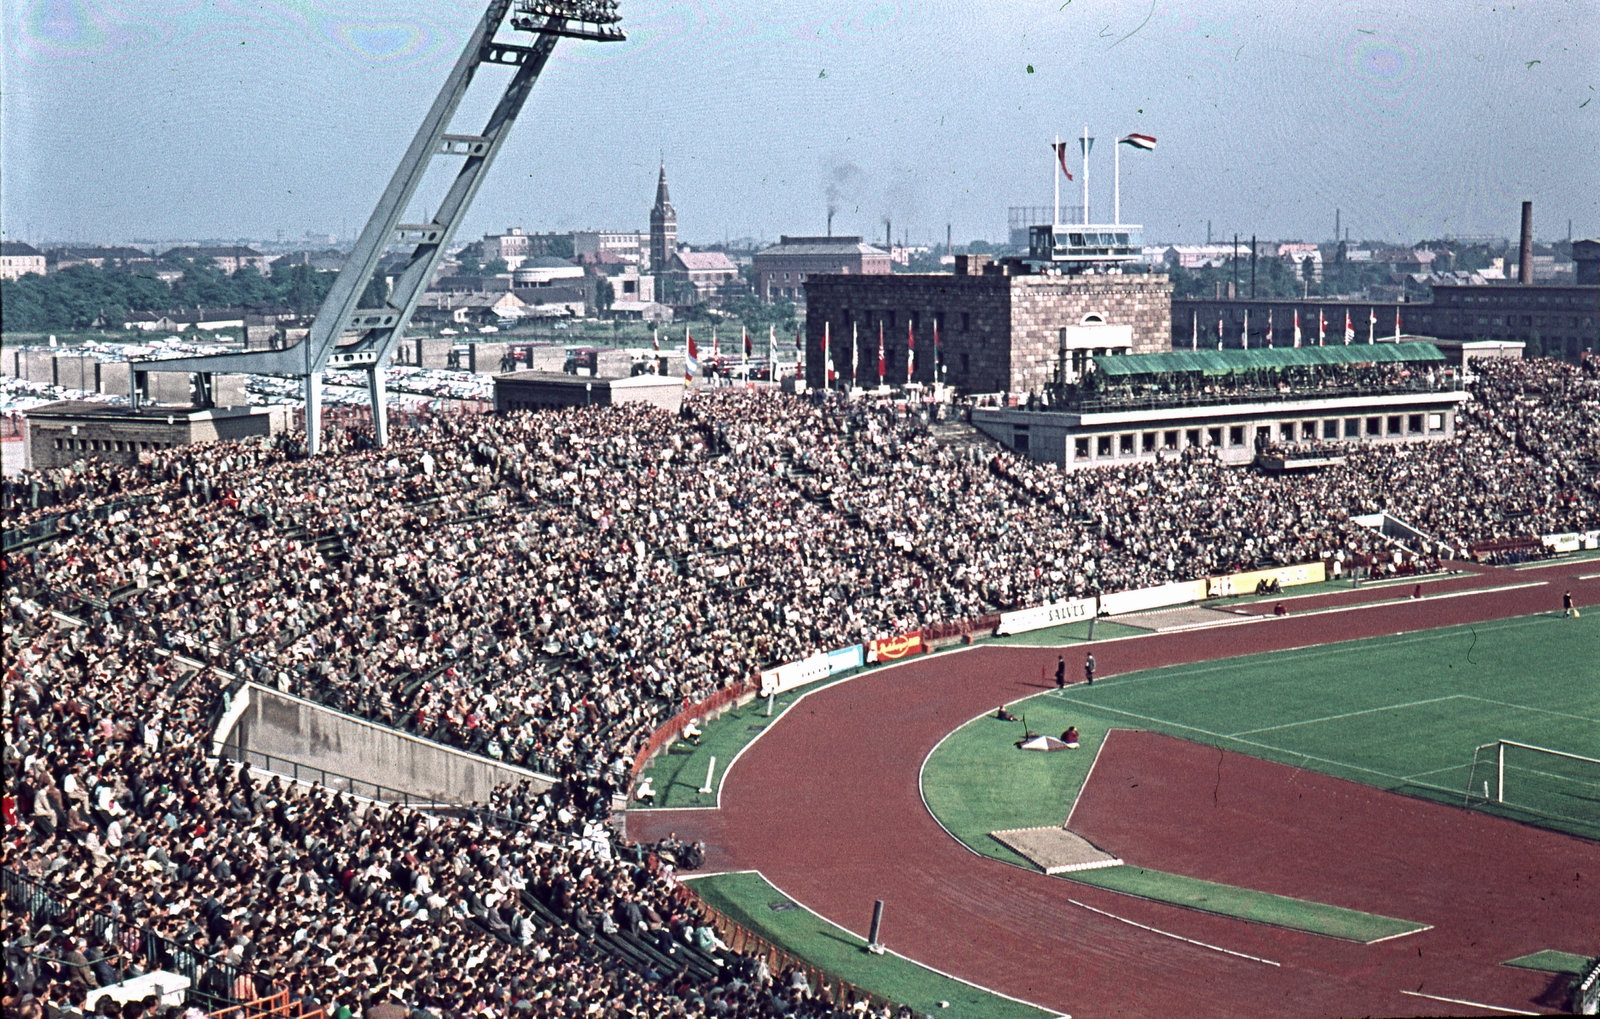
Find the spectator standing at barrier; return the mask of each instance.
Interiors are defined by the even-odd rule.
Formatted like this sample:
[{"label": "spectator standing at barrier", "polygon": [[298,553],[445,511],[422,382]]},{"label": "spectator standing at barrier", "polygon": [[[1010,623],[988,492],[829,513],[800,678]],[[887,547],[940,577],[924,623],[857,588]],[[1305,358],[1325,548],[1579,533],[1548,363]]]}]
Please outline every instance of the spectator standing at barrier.
[{"label": "spectator standing at barrier", "polygon": [[1094,681],[1094,677],[1096,668],[1096,661],[1091,651],[1087,653],[1084,663],[1084,668],[1085,680],[1087,684],[1092,685]]},{"label": "spectator standing at barrier", "polygon": [[1066,669],[1064,655],[1058,657],[1058,661],[1055,673],[1055,681],[1058,689],[1063,689],[1066,684]]}]

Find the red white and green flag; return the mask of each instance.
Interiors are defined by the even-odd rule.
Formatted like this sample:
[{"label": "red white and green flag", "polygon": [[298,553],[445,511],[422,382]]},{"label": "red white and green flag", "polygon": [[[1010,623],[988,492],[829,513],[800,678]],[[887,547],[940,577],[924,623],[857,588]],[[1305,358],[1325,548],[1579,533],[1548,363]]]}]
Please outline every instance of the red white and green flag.
[{"label": "red white and green flag", "polygon": [[886,373],[886,361],[885,354],[883,324],[881,319],[879,324],[878,363],[878,372],[879,385],[883,386]]},{"label": "red white and green flag", "polygon": [[1119,139],[1119,144],[1126,144],[1144,150],[1153,150],[1156,145],[1156,138],[1142,134],[1134,133]]},{"label": "red white and green flag", "polygon": [[1298,311],[1296,308],[1294,314],[1293,337],[1293,344],[1296,349],[1302,346],[1302,331]]},{"label": "red white and green flag", "polygon": [[915,351],[914,330],[912,324],[908,320],[908,346],[907,375],[906,380],[908,384],[913,381],[915,366]]}]

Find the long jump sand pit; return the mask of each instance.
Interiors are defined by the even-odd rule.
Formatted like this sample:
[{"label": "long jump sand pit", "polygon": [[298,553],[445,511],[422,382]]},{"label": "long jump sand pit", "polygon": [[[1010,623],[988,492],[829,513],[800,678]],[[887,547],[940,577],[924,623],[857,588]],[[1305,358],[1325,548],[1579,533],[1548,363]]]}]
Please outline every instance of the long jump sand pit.
[{"label": "long jump sand pit", "polygon": [[1063,827],[1048,827],[1041,827],[996,831],[989,833],[993,838],[1025,857],[1048,874],[1061,874],[1123,865],[1123,860],[1096,847],[1087,840]]}]

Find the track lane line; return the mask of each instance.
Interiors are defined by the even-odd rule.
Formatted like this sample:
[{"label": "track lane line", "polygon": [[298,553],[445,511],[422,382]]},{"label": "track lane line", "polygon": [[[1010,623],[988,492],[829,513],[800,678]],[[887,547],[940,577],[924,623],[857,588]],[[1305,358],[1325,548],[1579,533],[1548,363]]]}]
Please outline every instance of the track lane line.
[{"label": "track lane line", "polygon": [[1468,1000],[1441,996],[1402,989],[1399,993],[1449,1003],[1458,1004],[1485,1010],[1509,1014],[1526,1015],[1533,1015],[1548,1014],[1518,1009],[1514,1009],[1474,1002]]},{"label": "track lane line", "polygon": [[1210,944],[1158,929],[1111,913],[1069,898],[1069,902],[1087,910],[1135,927],[1196,946],[1275,967],[1281,967],[1281,963],[1245,953]]}]

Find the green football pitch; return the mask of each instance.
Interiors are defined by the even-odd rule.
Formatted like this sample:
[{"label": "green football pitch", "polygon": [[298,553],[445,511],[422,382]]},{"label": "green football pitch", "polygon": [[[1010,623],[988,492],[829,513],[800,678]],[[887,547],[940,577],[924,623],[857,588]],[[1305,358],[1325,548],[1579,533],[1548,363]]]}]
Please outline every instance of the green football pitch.
[{"label": "green football pitch", "polygon": [[947,738],[926,763],[922,785],[931,810],[954,832],[984,853],[1004,858],[1007,851],[982,836],[982,849],[964,834],[1063,822],[1088,769],[1093,748],[1109,727],[1149,729],[1410,795],[1481,809],[1589,838],[1600,839],[1600,766],[1566,758],[1508,753],[1504,804],[1484,800],[1483,782],[1499,792],[1494,747],[1475,756],[1476,747],[1507,740],[1600,759],[1600,613],[1582,620],[1540,615],[1131,673],[1040,695],[1013,707],[1037,731],[1059,731],[1069,722],[1079,726],[1088,754],[1009,755],[1005,766],[971,757],[996,741],[981,738],[979,727],[1006,724],[980,718]]}]

